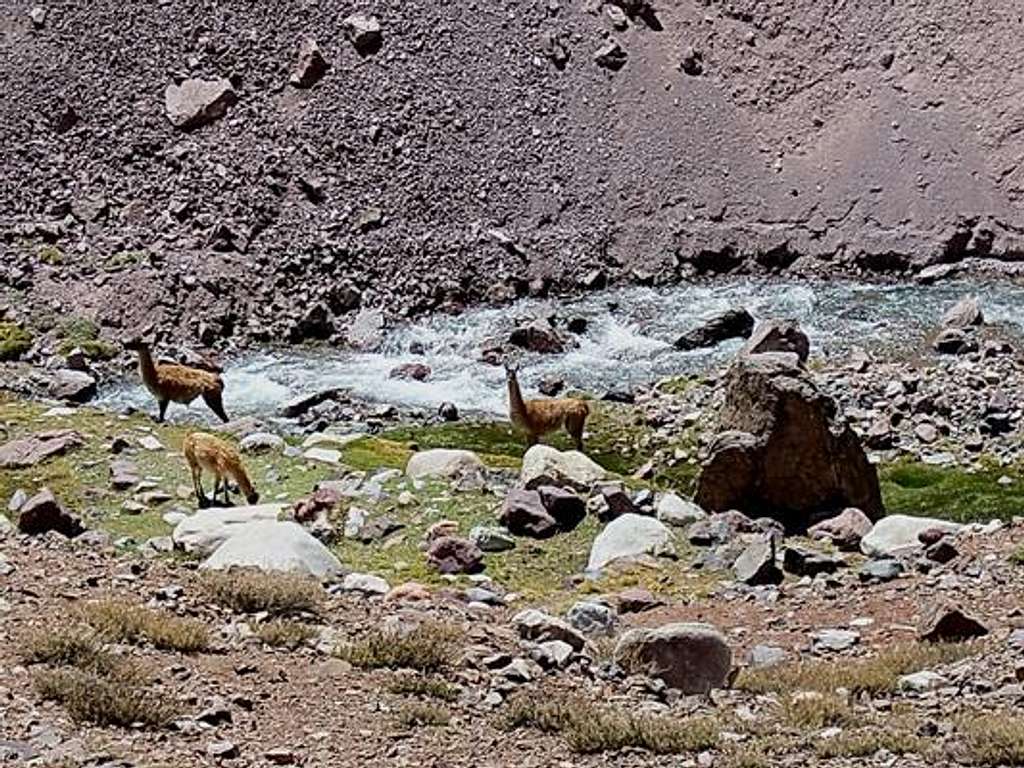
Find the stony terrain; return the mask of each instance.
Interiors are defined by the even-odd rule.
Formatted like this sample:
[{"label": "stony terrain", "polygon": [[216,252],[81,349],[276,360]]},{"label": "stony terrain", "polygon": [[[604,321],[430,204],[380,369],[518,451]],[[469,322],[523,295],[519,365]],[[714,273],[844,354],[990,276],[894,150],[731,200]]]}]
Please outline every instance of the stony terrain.
[{"label": "stony terrain", "polygon": [[[565,434],[527,451],[507,423],[411,415],[355,416],[323,426],[332,409],[283,432],[249,418],[225,425],[223,434],[238,445],[262,498],[256,507],[198,509],[179,448],[192,423],[155,424],[148,414],[114,412],[8,391],[0,403],[0,492],[9,512],[0,522],[0,756],[15,765],[120,766],[218,765],[671,766],[1024,765],[1024,602],[1024,531],[1017,357],[969,297],[950,310],[936,339],[957,337],[956,350],[904,362],[808,357],[809,341],[793,323],[759,324],[733,363],[701,377],[663,380],[621,402],[591,399],[585,456],[569,451]],[[886,510],[873,509],[870,491],[853,510],[851,497],[873,486]],[[703,344],[726,326],[712,321]]]},{"label": "stony terrain", "polygon": [[215,5],[187,0],[132,6],[105,0],[51,4],[16,0],[0,10],[0,126],[6,139],[0,151],[0,284],[13,319],[44,330],[72,311],[112,331],[154,323],[187,343],[320,339],[360,343],[352,328],[360,307],[382,308],[389,317],[549,292],[582,290],[618,281],[666,282],[707,273],[761,271],[901,273],[976,263],[1013,270],[1021,249],[1020,14],[1011,1],[920,0],[881,8],[860,1],[826,5],[810,0],[689,0],[672,3],[531,0],[457,8],[435,3],[383,2],[369,7],[291,0],[267,8],[239,0]]}]

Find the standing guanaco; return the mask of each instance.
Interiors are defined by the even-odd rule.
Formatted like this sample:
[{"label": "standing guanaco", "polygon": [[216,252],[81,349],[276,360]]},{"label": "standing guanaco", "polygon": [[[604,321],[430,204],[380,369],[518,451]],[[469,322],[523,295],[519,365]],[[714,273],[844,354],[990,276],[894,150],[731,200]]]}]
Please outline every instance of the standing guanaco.
[{"label": "standing guanaco", "polygon": [[222,489],[225,504],[230,505],[228,478],[234,480],[249,505],[258,503],[259,495],[254,488],[238,452],[226,442],[208,433],[195,432],[188,435],[183,442],[182,450],[190,469],[199,508],[206,508],[211,502],[206,496],[202,486],[202,475],[204,470],[214,475],[214,482],[212,502],[217,502],[217,494]]},{"label": "standing guanaco", "polygon": [[148,344],[141,339],[136,338],[125,341],[125,349],[137,351],[139,359],[139,371],[144,384],[151,394],[157,399],[159,407],[159,423],[164,421],[168,403],[173,402],[188,405],[201,396],[210,410],[224,422],[230,421],[224,410],[222,396],[224,385],[220,376],[208,371],[175,363],[155,362]]},{"label": "standing guanaco", "polygon": [[589,406],[585,401],[573,398],[524,400],[517,378],[518,367],[510,362],[505,363],[509,400],[509,414],[512,424],[525,433],[528,446],[534,446],[541,437],[563,426],[573,440],[577,450],[583,451],[583,434],[585,422],[589,414]]}]

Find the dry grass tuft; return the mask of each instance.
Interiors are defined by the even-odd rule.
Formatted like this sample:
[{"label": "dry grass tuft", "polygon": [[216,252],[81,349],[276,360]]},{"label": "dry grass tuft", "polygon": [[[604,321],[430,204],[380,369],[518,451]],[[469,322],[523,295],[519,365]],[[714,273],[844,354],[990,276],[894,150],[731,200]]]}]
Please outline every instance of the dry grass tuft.
[{"label": "dry grass tuft", "polygon": [[109,667],[113,660],[109,653],[103,650],[100,640],[94,632],[80,628],[75,628],[59,634],[43,630],[37,631],[24,638],[21,649],[21,658],[25,664],[45,664],[76,667],[84,669],[98,669]]},{"label": "dry grass tuft", "polygon": [[338,655],[355,666],[372,669],[383,668],[416,670],[422,672],[435,672],[451,666],[455,659],[458,642],[462,634],[458,628],[437,622],[426,622],[404,635],[386,631],[374,631],[355,641],[339,648]]},{"label": "dry grass tuft", "polygon": [[781,704],[781,712],[782,720],[786,725],[803,730],[810,729],[814,730],[841,725],[850,721],[852,717],[850,705],[846,699],[835,694],[828,694],[816,692],[800,692],[786,697]]},{"label": "dry grass tuft", "polygon": [[896,690],[899,678],[906,674],[959,660],[977,652],[979,645],[955,644],[923,644],[911,643],[884,650],[875,656],[861,660],[838,663],[831,661],[805,661],[744,670],[737,678],[735,687],[755,693],[770,693],[789,694],[800,691],[812,691],[830,693],[842,687],[855,694],[863,692],[877,694]]},{"label": "dry grass tuft", "polygon": [[297,621],[279,619],[260,624],[256,630],[256,635],[267,645],[280,648],[295,649],[318,636],[317,631],[308,625]]},{"label": "dry grass tuft", "polygon": [[387,684],[387,690],[391,693],[399,695],[406,695],[437,699],[448,702],[452,702],[458,699],[460,692],[459,687],[439,678],[414,675],[402,675],[394,678]]},{"label": "dry grass tuft", "polygon": [[451,713],[445,708],[435,704],[423,702],[413,702],[404,705],[396,711],[396,718],[401,725],[406,728],[423,727],[440,727],[448,725],[451,719]]},{"label": "dry grass tuft", "polygon": [[160,650],[172,650],[184,653],[194,653],[208,649],[210,641],[208,628],[198,620],[178,617],[168,613],[150,609],[123,601],[111,599],[86,604],[80,610],[81,619],[102,637],[112,642],[139,644],[147,641]]},{"label": "dry grass tuft", "polygon": [[914,733],[895,728],[886,722],[875,728],[844,732],[815,743],[815,753],[823,759],[846,758],[860,758],[872,756],[882,749],[897,755],[914,754],[923,755],[928,751],[929,743]]},{"label": "dry grass tuft", "polygon": [[104,725],[127,727],[139,724],[147,726],[162,726],[174,716],[173,708],[164,697],[151,691],[146,681],[135,668],[123,663],[102,673],[88,669],[70,668],[51,669],[37,673],[34,678],[36,690],[42,698],[60,703],[75,720]]},{"label": "dry grass tuft", "polygon": [[1024,717],[1006,712],[986,712],[966,716],[956,724],[963,741],[966,761],[972,764],[984,766],[1024,766]]},{"label": "dry grass tuft", "polygon": [[581,698],[549,698],[538,695],[520,697],[510,702],[506,722],[509,728],[532,727],[544,732],[562,734],[573,751],[583,754],[613,752],[628,748],[644,749],[657,754],[677,754],[695,752],[715,747],[718,743],[719,731],[718,725],[713,719],[700,717],[681,718],[639,714],[598,707]]},{"label": "dry grass tuft", "polygon": [[319,610],[324,593],[320,584],[311,578],[291,574],[269,573],[251,569],[233,569],[229,571],[208,574],[203,578],[202,585],[208,597],[217,604],[234,611],[244,613],[254,613],[265,612],[277,615],[304,613],[315,613]]}]

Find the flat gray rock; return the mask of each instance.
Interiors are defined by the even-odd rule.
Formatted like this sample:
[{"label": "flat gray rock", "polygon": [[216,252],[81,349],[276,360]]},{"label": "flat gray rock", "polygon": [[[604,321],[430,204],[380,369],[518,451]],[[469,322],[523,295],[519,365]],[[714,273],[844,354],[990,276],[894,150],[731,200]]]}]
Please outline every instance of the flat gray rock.
[{"label": "flat gray rock", "polygon": [[588,572],[595,573],[617,561],[635,559],[644,555],[657,556],[674,554],[671,533],[664,523],[652,518],[636,514],[626,514],[611,521],[596,538],[592,546],[587,568]]},{"label": "flat gray rock", "polygon": [[240,526],[200,567],[209,570],[222,570],[234,567],[254,567],[264,571],[297,573],[322,579],[337,577],[342,571],[342,565],[335,555],[297,523],[289,521],[257,521]]},{"label": "flat gray rock", "polygon": [[963,527],[959,524],[935,518],[917,517],[902,515],[890,515],[879,520],[861,540],[861,551],[866,555],[877,558],[888,558],[914,552],[924,548],[919,536],[923,531],[934,530],[955,534]]},{"label": "flat gray rock", "polygon": [[172,539],[178,549],[203,555],[210,554],[242,527],[255,522],[277,520],[284,507],[282,504],[262,504],[261,505],[225,508],[214,508],[201,510],[179,522],[172,533]]}]

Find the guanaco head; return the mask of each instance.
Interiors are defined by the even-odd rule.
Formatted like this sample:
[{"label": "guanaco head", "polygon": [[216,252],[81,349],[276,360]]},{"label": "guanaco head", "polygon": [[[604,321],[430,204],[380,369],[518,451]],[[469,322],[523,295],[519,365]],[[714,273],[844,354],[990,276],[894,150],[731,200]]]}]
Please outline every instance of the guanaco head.
[{"label": "guanaco head", "polygon": [[511,380],[515,379],[519,369],[518,363],[511,359],[506,359],[504,365],[507,379]]},{"label": "guanaco head", "polygon": [[122,344],[126,350],[133,351],[141,351],[148,348],[148,345],[141,335],[134,335],[123,338],[122,340]]},{"label": "guanaco head", "polygon": [[253,488],[246,496],[247,503],[250,505],[254,505],[258,504],[260,497],[258,492]]}]

